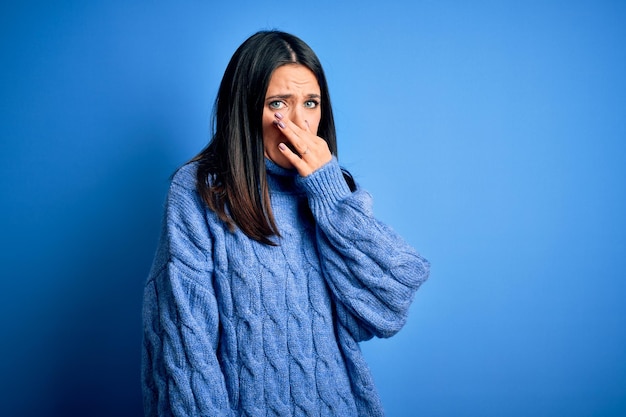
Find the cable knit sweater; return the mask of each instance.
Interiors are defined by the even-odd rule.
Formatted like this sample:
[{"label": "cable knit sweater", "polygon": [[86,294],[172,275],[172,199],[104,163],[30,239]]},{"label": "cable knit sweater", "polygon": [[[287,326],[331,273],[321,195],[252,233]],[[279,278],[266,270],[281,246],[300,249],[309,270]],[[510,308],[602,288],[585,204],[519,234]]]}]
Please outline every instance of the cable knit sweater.
[{"label": "cable knit sweater", "polygon": [[357,343],[375,337],[390,337],[404,325],[415,291],[428,276],[429,264],[390,229],[372,217],[370,195],[361,190],[350,192],[335,158],[331,162],[304,178],[267,160],[266,164],[272,208],[281,236],[274,239],[279,246],[268,246],[252,240],[239,231],[231,232],[203,202],[195,189],[196,166],[192,163],[181,168],[173,178],[167,201],[161,238],[144,293],[144,337],[142,361],[142,381],[146,416],[382,416],[383,412],[371,375]]}]

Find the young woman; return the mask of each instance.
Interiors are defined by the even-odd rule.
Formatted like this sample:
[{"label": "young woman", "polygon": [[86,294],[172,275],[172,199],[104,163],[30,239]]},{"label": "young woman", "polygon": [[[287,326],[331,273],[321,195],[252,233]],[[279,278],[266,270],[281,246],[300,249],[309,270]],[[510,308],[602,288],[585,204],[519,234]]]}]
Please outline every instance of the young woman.
[{"label": "young woman", "polygon": [[327,84],[320,62],[312,50],[300,39],[279,31],[263,31],[252,36],[238,48],[227,67],[216,99],[213,136],[208,146],[174,175],[167,199],[161,238],[144,293],[144,332],[142,377],[145,411],[147,416],[382,416],[383,412],[371,376],[357,343],[374,337],[390,337],[402,328],[415,292],[428,275],[429,263],[371,213],[371,199],[338,164],[334,122]]}]

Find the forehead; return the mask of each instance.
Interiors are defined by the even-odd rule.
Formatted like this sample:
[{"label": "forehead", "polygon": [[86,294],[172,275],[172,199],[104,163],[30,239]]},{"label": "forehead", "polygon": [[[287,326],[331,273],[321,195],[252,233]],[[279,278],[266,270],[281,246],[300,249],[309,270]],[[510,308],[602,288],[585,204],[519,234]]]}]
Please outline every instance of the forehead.
[{"label": "forehead", "polygon": [[287,64],[279,67],[273,72],[268,86],[267,92],[268,96],[272,93],[284,93],[289,92],[293,93],[300,92],[304,94],[320,94],[320,89],[319,84],[315,75],[309,68],[299,64]]}]

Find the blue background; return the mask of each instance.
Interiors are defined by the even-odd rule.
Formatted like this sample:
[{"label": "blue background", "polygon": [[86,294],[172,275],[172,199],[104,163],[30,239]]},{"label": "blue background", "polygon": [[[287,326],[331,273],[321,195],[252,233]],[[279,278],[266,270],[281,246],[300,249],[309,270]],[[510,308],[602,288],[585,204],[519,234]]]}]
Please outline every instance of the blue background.
[{"label": "blue background", "polygon": [[3,2],[0,11],[0,231],[1,299],[0,416],[135,416],[141,413],[139,366],[142,286],[154,252],[169,174],[207,143],[212,103],[228,59],[243,40],[259,29],[280,28],[302,37],[318,53],[327,71],[337,118],[341,161],[374,196],[377,216],[390,224],[433,263],[431,278],[419,291],[406,328],[394,338],[362,344],[389,416],[626,416],[626,2],[611,1],[531,1],[293,2],[111,1]]}]

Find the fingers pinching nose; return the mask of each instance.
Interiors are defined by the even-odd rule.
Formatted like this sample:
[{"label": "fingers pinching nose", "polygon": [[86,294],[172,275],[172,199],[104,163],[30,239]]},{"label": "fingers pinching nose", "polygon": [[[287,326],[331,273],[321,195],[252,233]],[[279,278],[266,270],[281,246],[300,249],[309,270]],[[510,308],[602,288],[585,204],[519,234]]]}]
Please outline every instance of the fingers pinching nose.
[{"label": "fingers pinching nose", "polygon": [[282,122],[283,116],[281,113],[277,112],[274,115],[276,119],[273,123],[282,129],[283,129],[286,127],[283,121]]}]

